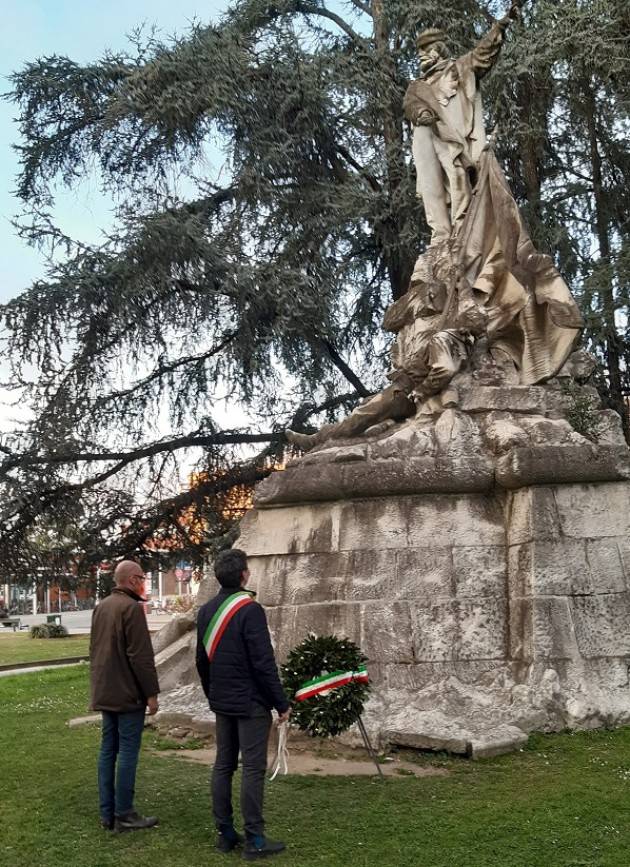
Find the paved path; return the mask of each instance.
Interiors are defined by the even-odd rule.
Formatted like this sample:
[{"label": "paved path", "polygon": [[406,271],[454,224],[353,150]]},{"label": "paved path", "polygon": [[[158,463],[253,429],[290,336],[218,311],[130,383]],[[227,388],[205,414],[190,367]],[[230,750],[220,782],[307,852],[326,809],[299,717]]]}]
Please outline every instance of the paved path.
[{"label": "paved path", "polygon": [[65,663],[38,665],[18,668],[2,671],[0,671],[0,677],[15,676],[15,675],[24,674],[73,666],[83,664],[80,662],[63,662]]}]

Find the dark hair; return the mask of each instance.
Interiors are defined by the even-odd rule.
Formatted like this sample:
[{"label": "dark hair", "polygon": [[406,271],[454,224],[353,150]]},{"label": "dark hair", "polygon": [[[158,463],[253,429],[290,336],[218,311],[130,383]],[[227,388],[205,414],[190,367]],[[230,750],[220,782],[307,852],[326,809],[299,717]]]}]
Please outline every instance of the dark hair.
[{"label": "dark hair", "polygon": [[215,576],[223,588],[239,588],[241,584],[242,573],[247,569],[247,556],[245,552],[239,549],[231,548],[220,552],[214,562],[214,568]]}]

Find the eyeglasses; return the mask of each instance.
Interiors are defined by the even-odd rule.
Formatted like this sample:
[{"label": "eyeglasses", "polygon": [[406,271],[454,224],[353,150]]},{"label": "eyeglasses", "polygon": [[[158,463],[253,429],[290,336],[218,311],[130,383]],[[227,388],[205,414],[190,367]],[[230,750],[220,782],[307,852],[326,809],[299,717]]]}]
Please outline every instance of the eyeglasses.
[{"label": "eyeglasses", "polygon": [[128,576],[131,578],[129,579],[135,579],[143,581],[145,580],[145,578],[144,574],[135,574],[135,575]]}]

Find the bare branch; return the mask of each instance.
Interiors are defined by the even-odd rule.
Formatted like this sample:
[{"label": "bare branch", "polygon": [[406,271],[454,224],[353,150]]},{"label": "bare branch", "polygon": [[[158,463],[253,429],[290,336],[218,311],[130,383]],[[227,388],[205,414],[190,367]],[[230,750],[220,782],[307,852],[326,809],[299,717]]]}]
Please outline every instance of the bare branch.
[{"label": "bare branch", "polygon": [[315,15],[326,18],[332,21],[354,41],[358,43],[365,43],[367,40],[356,32],[342,17],[323,6],[311,6],[309,3],[299,2],[296,5],[296,10],[306,15]]},{"label": "bare branch", "polygon": [[331,342],[323,338],[317,338],[333,363],[344,376],[351,385],[355,388],[359,395],[365,398],[371,396],[371,392],[365,387],[361,381],[341,356],[338,351]]}]

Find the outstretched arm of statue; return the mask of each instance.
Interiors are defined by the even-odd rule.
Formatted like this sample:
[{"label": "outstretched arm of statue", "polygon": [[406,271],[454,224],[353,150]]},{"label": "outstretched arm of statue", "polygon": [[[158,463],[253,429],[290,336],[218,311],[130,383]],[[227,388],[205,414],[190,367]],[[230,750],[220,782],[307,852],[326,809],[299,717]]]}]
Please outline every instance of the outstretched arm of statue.
[{"label": "outstretched arm of statue", "polygon": [[482,77],[493,67],[497,60],[503,44],[505,32],[512,23],[519,18],[521,9],[527,0],[513,0],[506,15],[496,21],[488,32],[471,51],[472,64],[478,79]]}]

